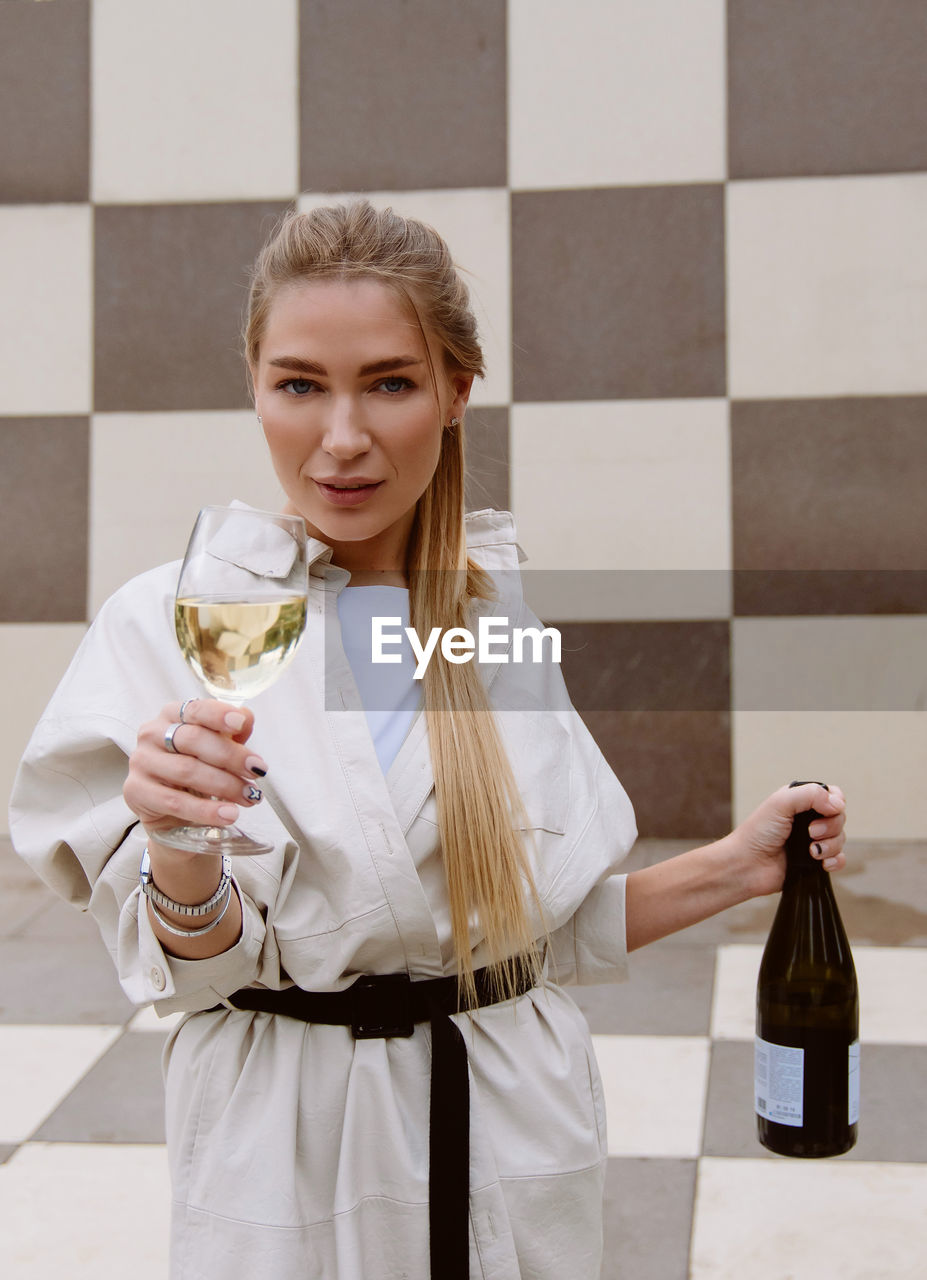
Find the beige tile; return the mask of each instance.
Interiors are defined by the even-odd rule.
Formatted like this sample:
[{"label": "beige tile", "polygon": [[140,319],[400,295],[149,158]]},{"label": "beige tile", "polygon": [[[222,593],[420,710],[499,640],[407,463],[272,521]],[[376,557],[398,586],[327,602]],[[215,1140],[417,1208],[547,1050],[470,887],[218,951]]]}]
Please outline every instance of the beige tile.
[{"label": "beige tile", "polygon": [[283,499],[256,418],[248,411],[237,413],[97,414],[92,421],[92,480],[90,589],[92,612],[129,577],[161,563],[182,558],[198,510],[206,504],[224,505],[237,498],[261,509],[279,509]]},{"label": "beige tile", "polygon": [[11,1275],[27,1280],[55,1280],[66,1273],[70,1280],[101,1280],[123,1275],[129,1266],[134,1280],[164,1280],[168,1269],[170,1189],[166,1153],[163,1146],[67,1144],[36,1143],[21,1148],[0,1170],[0,1216],[4,1223],[4,1262]]},{"label": "beige tile", "polygon": [[927,274],[927,243],[922,233],[927,215],[927,175],[895,175],[730,183],[727,188],[727,222],[729,386],[734,397],[834,396],[923,393],[927,388],[927,369],[923,357],[927,335],[927,292],[911,285]]},{"label": "beige tile", "polygon": [[[434,227],[446,241],[471,295],[486,364],[486,378],[475,382],[471,396],[472,405],[504,405],[511,399],[511,322],[509,216],[509,194],[505,188],[372,192],[359,193],[379,208],[391,207],[402,216],[418,219]],[[303,193],[298,200],[299,210],[307,212],[318,206],[345,202],[357,198],[357,193],[321,194]]]},{"label": "beige tile", "polygon": [[927,617],[876,617],[832,618],[735,618],[732,622],[731,644],[733,705],[740,710],[753,711],[794,709],[804,711],[915,711],[927,702]]},{"label": "beige tile", "polygon": [[0,312],[0,347],[4,354],[4,373],[0,383],[0,415],[38,415],[87,414],[91,405],[91,270],[92,254],[91,211],[86,205],[0,206],[0,294],[7,300]]},{"label": "beige tile", "polygon": [[[927,950],[911,947],[872,947],[852,945],[860,996],[860,1038],[863,1043],[927,1046]],[[711,1025],[711,1036],[716,1039],[752,1039],[754,1035],[756,985],[763,948],[754,945],[718,947]],[[837,897],[841,897],[838,877]]]},{"label": "beige tile", "polygon": [[922,839],[927,837],[927,712],[859,711],[734,711],[732,734],[735,821],[740,821],[769,793],[794,778],[814,777],[840,784],[848,798],[848,832],[854,839]]},{"label": "beige tile", "polygon": [[297,190],[297,0],[200,0],[192,7],[183,0],[163,0],[155,6],[143,0],[95,0],[93,11],[93,191],[96,202],[290,198]]},{"label": "beige tile", "polygon": [[608,1122],[608,1147],[610,1156],[694,1157],[699,1154],[709,1051],[708,1038],[673,1036],[593,1036],[603,1084]]},{"label": "beige tile", "polygon": [[4,732],[0,739],[0,823],[5,834],[8,828],[7,800],[20,759],[44,707],[64,672],[85,631],[85,626],[44,624],[28,625],[6,624],[0,627],[0,668],[6,671],[29,673],[28,679],[19,679],[8,682],[5,704]]},{"label": "beige tile", "polygon": [[529,555],[531,570],[727,570],[730,562],[729,440],[726,403],[718,400],[542,404],[515,404],[511,415],[512,499],[520,541]]},{"label": "beige tile", "polygon": [[922,1209],[927,1191],[927,1166],[918,1164],[873,1164],[860,1162],[703,1158],[699,1167],[689,1280],[783,1280],[816,1280],[837,1275],[844,1280],[920,1280],[927,1243],[927,1220]]},{"label": "beige tile", "polygon": [[692,0],[681,6],[673,0],[657,0],[629,9],[607,0],[588,0],[568,7],[556,0],[510,0],[509,11],[510,184],[517,189],[723,180],[725,173],[725,8],[722,0]]}]

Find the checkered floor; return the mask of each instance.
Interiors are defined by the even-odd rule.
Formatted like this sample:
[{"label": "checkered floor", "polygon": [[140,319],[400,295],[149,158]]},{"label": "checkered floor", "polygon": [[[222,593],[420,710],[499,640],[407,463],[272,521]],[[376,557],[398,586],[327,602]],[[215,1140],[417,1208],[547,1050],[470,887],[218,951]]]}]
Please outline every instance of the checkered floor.
[{"label": "checkered floor", "polygon": [[[859,844],[837,889],[859,969],[864,1054],[860,1139],[855,1151],[834,1161],[803,1163],[772,1158],[755,1142],[752,1114],[752,1017],[755,974],[774,903],[748,904],[634,956],[632,981],[623,987],[576,989],[594,1034],[605,1086],[610,1136],[605,1280],[828,1280],[898,1280],[923,1276],[927,1245],[927,1122],[922,1102],[927,1049],[927,844]],[[165,1280],[168,1202],[159,1059],[167,1028],[148,1010],[137,1012],[125,1001],[92,924],[52,897],[0,842],[0,1267],[11,1280],[107,1280],[124,1274],[125,1258],[132,1255],[135,1280]],[[644,841],[633,852],[631,866],[666,857],[683,843]]]}]

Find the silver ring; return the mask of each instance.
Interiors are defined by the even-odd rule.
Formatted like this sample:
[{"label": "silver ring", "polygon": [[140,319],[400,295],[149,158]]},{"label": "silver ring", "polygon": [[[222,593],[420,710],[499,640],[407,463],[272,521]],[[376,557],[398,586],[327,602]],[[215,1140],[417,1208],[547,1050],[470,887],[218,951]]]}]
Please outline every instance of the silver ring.
[{"label": "silver ring", "polygon": [[164,735],[164,747],[169,753],[180,754],[180,753],[174,742],[174,736],[180,727],[184,727],[182,722],[178,721],[169,725]]},{"label": "silver ring", "polygon": [[185,712],[190,704],[199,700],[197,697],[190,697],[183,701],[180,707],[179,716],[179,721],[181,724],[186,723],[185,718]]}]

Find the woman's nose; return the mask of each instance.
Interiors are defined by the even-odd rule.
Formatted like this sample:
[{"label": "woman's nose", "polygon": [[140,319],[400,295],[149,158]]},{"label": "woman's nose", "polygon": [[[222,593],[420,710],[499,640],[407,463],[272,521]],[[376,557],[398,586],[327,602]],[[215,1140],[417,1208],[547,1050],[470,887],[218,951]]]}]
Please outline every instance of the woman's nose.
[{"label": "woman's nose", "polygon": [[337,458],[349,459],[366,452],[370,447],[370,437],[364,425],[362,417],[356,405],[348,401],[336,402],[332,405],[323,440],[323,446],[328,453]]}]

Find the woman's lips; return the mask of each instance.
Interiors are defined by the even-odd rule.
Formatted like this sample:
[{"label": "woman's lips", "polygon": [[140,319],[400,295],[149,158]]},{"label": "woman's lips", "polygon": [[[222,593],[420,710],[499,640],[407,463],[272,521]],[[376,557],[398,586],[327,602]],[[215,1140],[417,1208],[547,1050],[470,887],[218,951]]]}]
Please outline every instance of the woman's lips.
[{"label": "woman's lips", "polygon": [[381,487],[383,482],[365,482],[358,484],[347,481],[342,485],[316,480],[315,482],[322,496],[333,505],[344,507],[355,506],[364,502]]}]

